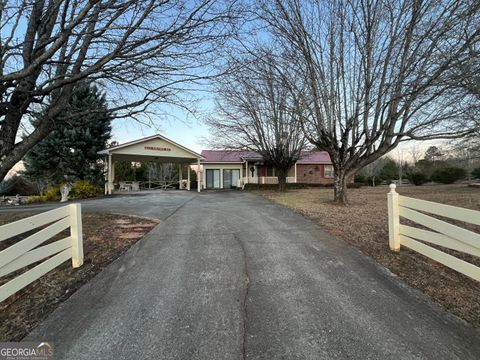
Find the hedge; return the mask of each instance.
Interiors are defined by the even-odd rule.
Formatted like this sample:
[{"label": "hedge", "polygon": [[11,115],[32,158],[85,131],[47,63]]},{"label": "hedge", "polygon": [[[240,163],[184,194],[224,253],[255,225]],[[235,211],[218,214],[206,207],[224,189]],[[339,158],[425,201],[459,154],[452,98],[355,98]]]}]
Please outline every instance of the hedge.
[{"label": "hedge", "polygon": [[[333,188],[333,183],[329,184],[321,184],[299,183],[287,183],[286,186],[287,189],[294,189],[317,188]],[[244,188],[246,190],[278,190],[278,184],[263,184],[247,183]],[[349,188],[359,188],[363,185],[359,183],[350,183],[346,185]]]}]

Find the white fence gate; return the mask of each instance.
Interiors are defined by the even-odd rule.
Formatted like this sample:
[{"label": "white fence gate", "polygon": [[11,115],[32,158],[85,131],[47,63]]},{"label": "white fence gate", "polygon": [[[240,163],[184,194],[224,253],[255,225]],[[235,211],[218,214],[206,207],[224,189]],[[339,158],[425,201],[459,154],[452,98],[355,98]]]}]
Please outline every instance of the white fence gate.
[{"label": "white fence gate", "polygon": [[[1,251],[0,256],[0,278],[15,271],[49,257],[48,259],[0,286],[0,302],[4,300],[62,263],[71,258],[73,267],[80,267],[83,263],[83,250],[81,204],[72,204],[1,226],[0,227],[0,242],[5,240],[48,224],[48,226]],[[70,227],[70,236],[43,246],[37,247],[61,232]]]},{"label": "white fence gate", "polygon": [[[473,224],[480,225],[480,211],[476,211],[428,201],[401,196],[395,191],[396,186],[392,183],[388,197],[389,239],[390,250],[399,251],[401,245],[405,246],[441,263],[480,282],[480,268],[470,263],[427,245],[417,240],[480,257],[480,234],[446,222],[425,214],[424,212]],[[400,217],[410,220],[434,231],[426,230],[400,224]]]}]

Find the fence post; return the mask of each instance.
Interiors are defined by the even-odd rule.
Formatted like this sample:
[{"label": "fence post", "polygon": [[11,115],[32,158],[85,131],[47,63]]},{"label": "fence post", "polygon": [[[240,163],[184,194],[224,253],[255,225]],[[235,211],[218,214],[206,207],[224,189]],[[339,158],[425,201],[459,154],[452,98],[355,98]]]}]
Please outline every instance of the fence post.
[{"label": "fence post", "polygon": [[388,216],[389,238],[389,245],[391,250],[396,252],[400,251],[399,224],[400,226],[399,215],[399,211],[398,198],[399,194],[395,190],[396,188],[396,184],[390,184],[390,191],[387,196],[388,200]]},{"label": "fence post", "polygon": [[72,245],[72,266],[75,268],[80,267],[83,263],[83,236],[82,227],[81,208],[81,204],[69,204],[70,222],[70,229]]}]

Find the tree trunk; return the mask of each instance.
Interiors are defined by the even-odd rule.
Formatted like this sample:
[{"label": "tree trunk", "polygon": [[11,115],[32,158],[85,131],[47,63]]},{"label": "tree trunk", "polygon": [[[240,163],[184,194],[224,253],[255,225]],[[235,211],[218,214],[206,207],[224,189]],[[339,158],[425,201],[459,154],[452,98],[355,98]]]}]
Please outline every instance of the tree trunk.
[{"label": "tree trunk", "polygon": [[278,170],[278,176],[277,174],[278,182],[278,191],[283,192],[287,191],[286,190],[286,183],[287,171],[283,170]]},{"label": "tree trunk", "polygon": [[342,169],[340,170],[336,170],[334,173],[334,202],[340,204],[347,204],[347,179],[346,172]]}]

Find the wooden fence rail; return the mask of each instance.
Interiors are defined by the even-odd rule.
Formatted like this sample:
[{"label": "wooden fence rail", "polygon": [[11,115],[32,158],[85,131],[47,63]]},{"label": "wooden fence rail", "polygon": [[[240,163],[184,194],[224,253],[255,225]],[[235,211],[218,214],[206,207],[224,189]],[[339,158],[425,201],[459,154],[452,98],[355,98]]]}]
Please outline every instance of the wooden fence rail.
[{"label": "wooden fence rail", "polygon": [[[83,249],[81,209],[81,204],[71,204],[66,206],[0,226],[0,242],[46,225],[43,229],[8,247],[0,252],[0,277],[4,276],[41,260],[48,258],[44,261],[0,286],[0,302],[12,295],[67,260],[72,258],[72,265],[75,269],[83,264]],[[46,245],[38,247],[40,245],[70,227],[70,236]]]},{"label": "wooden fence rail", "polygon": [[[389,237],[389,246],[392,251],[400,251],[400,245],[405,246],[439,262],[480,282],[480,268],[470,263],[425,244],[425,242],[472,255],[480,257],[480,234],[449,223],[428,215],[426,213],[474,224],[480,226],[480,211],[476,211],[438,203],[401,196],[395,191],[396,186],[392,183],[388,197]],[[399,223],[401,217],[407,219],[433,231],[417,228]]]}]

